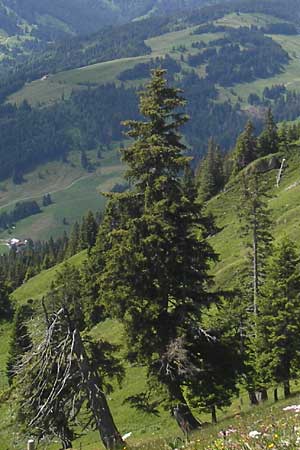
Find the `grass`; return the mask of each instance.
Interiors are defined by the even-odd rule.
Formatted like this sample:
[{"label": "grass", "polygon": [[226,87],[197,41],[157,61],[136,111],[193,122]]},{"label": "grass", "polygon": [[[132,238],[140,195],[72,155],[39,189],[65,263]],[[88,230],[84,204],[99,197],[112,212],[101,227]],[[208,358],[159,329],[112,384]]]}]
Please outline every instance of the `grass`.
[{"label": "grass", "polygon": [[269,24],[282,22],[282,20],[272,16],[264,14],[246,13],[231,13],[213,22],[217,25],[221,25],[236,28],[243,26],[248,26],[246,27],[255,26],[259,28],[264,27]]},{"label": "grass", "polygon": [[[143,449],[159,450],[172,448],[183,448],[184,439],[178,428],[174,419],[165,411],[161,409],[159,416],[153,416],[131,409],[124,399],[129,396],[137,394],[145,389],[145,368],[138,366],[131,366],[126,364],[126,376],[121,387],[115,386],[114,392],[107,397],[116,423],[121,433],[131,432],[132,436],[128,440],[128,449]],[[250,407],[246,393],[242,391],[240,397],[233,400],[232,406],[219,413],[219,422],[216,426],[207,425],[200,431],[191,436],[191,443],[184,447],[190,450],[246,449],[267,448],[267,447],[224,446],[231,441],[224,442],[220,437],[220,430],[236,429],[234,437],[238,442],[242,439],[246,442],[251,442],[249,432],[255,430],[266,432],[267,422],[272,429],[272,438],[276,439],[275,434],[279,434],[276,427],[289,417],[290,422],[289,431],[294,423],[294,415],[282,411],[283,407],[294,402],[294,400],[287,401],[283,400],[275,406],[271,400],[258,407]],[[1,450],[11,447],[22,450],[26,441],[18,438],[18,431],[14,426],[13,415],[9,403],[4,403],[0,409],[0,431],[2,438],[0,445]],[[104,338],[119,345],[124,341],[122,326],[113,320],[108,320],[93,329],[92,334],[99,339]],[[97,432],[88,429],[86,435],[74,442],[74,449],[98,450],[102,449]],[[209,422],[209,415],[202,413],[200,417],[202,421]],[[59,444],[53,444],[49,448],[57,450]],[[281,430],[280,436],[286,435],[286,430]],[[281,389],[278,394],[282,397]],[[268,438],[268,444],[272,441]],[[288,447],[293,450],[297,448]],[[195,412],[199,418],[199,413]],[[251,441],[255,445],[256,441]]]},{"label": "grass", "polygon": [[[211,200],[208,205],[208,209],[213,213],[216,219],[216,225],[222,230],[210,239],[210,241],[216,251],[220,256],[220,260],[213,269],[217,286],[230,286],[235,273],[235,269],[245,257],[246,252],[245,247],[239,235],[239,221],[238,214],[240,178],[238,177],[226,187],[224,192],[220,194]],[[299,152],[296,147],[293,152],[285,156],[287,160],[287,166],[284,172],[280,187],[276,189],[276,180],[277,170],[273,170],[265,174],[264,177],[270,188],[270,193],[269,206],[272,212],[273,224],[273,233],[277,240],[286,235],[298,245],[298,240],[300,228],[300,177],[298,169],[300,162]]]},{"label": "grass", "polygon": [[281,73],[266,79],[261,79],[248,83],[236,84],[233,88],[235,92],[243,101],[245,105],[250,93],[255,93],[261,96],[265,87],[283,83],[289,90],[294,90],[300,93],[300,36],[294,36],[272,35],[272,39],[280,44],[289,54],[291,58],[290,63],[282,69]]},{"label": "grass", "polygon": [[[24,284],[14,291],[12,298],[13,298],[13,303],[17,304],[21,304],[26,302],[30,299],[39,300],[45,295],[50,288],[53,281],[55,277],[57,272],[62,268],[63,263],[51,268],[43,271],[36,276],[30,279]],[[82,251],[69,259],[68,262],[73,265],[78,267],[83,264],[86,257],[86,251]]]},{"label": "grass", "polygon": [[[196,27],[187,27],[186,29],[170,32],[163,35],[146,40],[145,42],[151,49],[151,54],[137,57],[124,58],[61,72],[57,74],[49,75],[48,80],[37,80],[27,84],[19,91],[9,97],[9,102],[19,104],[25,99],[33,105],[43,105],[59,101],[63,95],[66,99],[73,90],[86,88],[88,84],[99,85],[109,82],[119,83],[118,76],[122,71],[129,69],[142,62],[148,62],[150,58],[161,57],[170,53],[175,59],[179,59],[181,54],[177,47],[185,47],[188,53],[193,53],[198,50],[192,48],[192,43],[200,40],[207,43],[223,36],[225,33],[209,33],[201,35],[194,35],[193,32]],[[293,57],[293,61],[283,73],[271,78],[243,84],[237,86],[237,94],[246,101],[249,93],[254,92],[261,93],[266,85],[278,84],[283,82],[290,83],[291,88],[298,88],[299,72],[298,56],[299,52],[298,42],[300,38],[291,36],[271,36],[285,47]],[[260,27],[280,21],[274,17],[261,14],[240,14],[232,13],[214,22],[218,24],[233,27],[254,25]],[[230,97],[229,90],[225,90],[225,98]],[[140,84],[146,80],[139,80]],[[133,84],[129,81],[128,86]],[[235,102],[237,98],[232,97]]]},{"label": "grass", "polygon": [[36,80],[27,84],[19,91],[9,97],[9,103],[21,104],[26,98],[32,105],[37,106],[54,103],[63,97],[68,98],[73,90],[86,89],[89,84],[94,85],[99,85],[114,82],[118,82],[118,75],[123,71],[127,69],[133,68],[136,64],[149,61],[152,56],[143,56],[139,57],[126,58],[92,65],[76,69],[61,72],[57,74],[51,75],[45,80]]},{"label": "grass", "polygon": [[[104,208],[105,200],[101,193],[110,190],[117,183],[121,183],[124,169],[120,162],[116,149],[104,154],[104,158],[100,161],[100,165],[95,172],[89,173],[83,170],[79,161],[81,155],[77,152],[70,156],[70,160],[67,164],[59,162],[53,162],[39,168],[26,176],[26,182],[18,186],[13,185],[10,180],[2,184],[2,191],[0,195],[0,213],[7,209],[12,209],[15,202],[27,199],[34,199],[41,205],[43,194],[50,193],[54,204],[42,209],[42,213],[26,218],[16,224],[16,228],[11,232],[6,231],[0,233],[0,240],[14,236],[23,239],[30,238],[34,240],[41,239],[47,239],[51,236],[56,237],[61,236],[64,231],[68,232],[75,221],[79,221],[88,210],[98,211]],[[96,162],[95,152],[89,152],[89,159]],[[65,217],[67,224],[62,223]]]},{"label": "grass", "polygon": [[[222,36],[222,33],[214,34],[210,33],[199,36],[191,34],[196,27],[191,27],[180,31],[172,32],[144,41],[151,49],[151,54],[142,56],[119,59],[61,72],[53,75],[50,74],[47,80],[36,80],[27,84],[19,91],[11,95],[8,100],[9,102],[19,104],[26,99],[31,104],[35,106],[49,104],[60,100],[63,97],[68,98],[73,89],[83,89],[90,85],[99,85],[111,82],[119,83],[118,76],[122,71],[132,68],[137,64],[147,62],[152,58],[163,56],[170,52],[175,58],[179,58],[180,52],[174,51],[174,47],[185,46],[189,52],[193,53],[192,43],[201,40],[207,43],[212,40]],[[144,81],[140,79],[140,84]],[[128,85],[133,85],[129,81]]]},{"label": "grass", "polygon": [[[113,184],[121,179],[121,167],[113,151],[102,164],[101,170],[91,175],[82,172],[75,162],[75,167],[52,163],[48,167],[49,174],[40,180],[37,171],[28,176],[28,182],[18,191],[13,193],[10,185],[3,186],[0,198],[0,206],[14,201],[26,193],[33,198],[51,190],[57,190],[53,195],[54,204],[46,209],[39,217],[27,219],[20,224],[15,231],[20,237],[49,235],[52,230],[59,235],[63,230],[61,217],[67,217],[71,222],[81,214],[79,203],[97,209],[101,203],[99,191],[109,189]],[[217,426],[206,427],[199,433],[192,436],[192,443],[184,447],[190,450],[227,450],[236,449],[251,450],[272,448],[277,449],[285,448],[296,450],[296,440],[298,435],[294,428],[297,418],[291,413],[281,410],[293,400],[283,401],[275,406],[270,402],[257,408],[249,409],[246,394],[242,392],[240,398],[234,400],[232,406],[219,414],[220,422]],[[150,416],[129,408],[124,399],[145,389],[145,368],[138,366],[131,366],[126,364],[126,377],[121,388],[115,385],[115,392],[109,396],[109,402],[116,422],[122,434],[128,432],[133,433],[128,442],[129,448],[158,450],[182,447],[177,426],[167,411],[160,410],[160,417]],[[238,223],[237,210],[231,206],[238,203],[239,180],[238,178],[209,203],[209,208],[216,216],[217,224],[222,230],[209,240],[220,255],[220,260],[213,269],[216,276],[216,285],[229,286],[236,267],[246,254],[238,234]],[[279,190],[275,188],[276,170],[264,175],[272,188],[272,196],[270,204],[274,211],[274,232],[277,239],[286,234],[297,242],[299,234],[300,220],[299,216],[300,206],[300,177],[298,170],[300,160],[299,151],[288,156],[288,167],[285,171]],[[43,272],[30,280],[14,292],[15,302],[24,302],[29,298],[40,299],[50,286],[58,267]],[[0,450],[5,450],[9,448],[23,449],[26,443],[17,439],[18,430],[14,428],[11,406],[8,402],[0,406],[0,433],[2,438],[0,442]],[[174,46],[181,45],[185,42],[191,44],[191,39],[202,40],[202,36],[192,36],[184,30],[149,40],[153,53],[166,52]],[[122,326],[115,321],[109,320],[92,329],[93,335],[121,345],[124,340]],[[101,79],[104,69],[104,65],[96,65],[79,71],[70,71],[74,83],[85,82],[91,76]],[[75,443],[75,448],[94,450],[102,448],[97,433],[89,429],[87,434]],[[7,355],[10,325],[4,325],[1,329],[0,372],[4,369]],[[297,39],[282,37],[276,38],[282,38],[292,51],[297,51]],[[85,258],[84,252],[70,259],[74,264],[81,265]],[[228,435],[226,440],[219,436],[220,430],[228,430],[234,427],[237,431]],[[68,84],[68,73],[64,73],[60,80],[55,82],[62,87]],[[249,432],[255,430],[259,432],[258,439],[250,438]],[[196,412],[204,422],[209,420],[208,414]],[[107,63],[106,70],[112,74],[112,66]],[[241,96],[247,93],[240,91]],[[79,178],[88,175],[84,180]],[[286,446],[283,442],[291,443]],[[57,449],[58,445],[51,447]]]},{"label": "grass", "polygon": [[[274,443],[275,434],[279,436],[278,440],[294,442],[290,432],[292,425],[284,428],[287,418],[294,424],[294,416],[282,411],[283,406],[290,403],[285,401],[276,406],[270,402],[257,408],[250,408],[246,393],[241,391],[240,397],[235,399],[230,407],[218,413],[220,422],[217,426],[208,426],[192,437],[193,443],[187,446],[187,450],[229,450],[233,449],[254,450],[261,448],[267,449],[270,444]],[[161,408],[159,417],[147,415],[132,409],[124,401],[126,397],[136,394],[145,389],[146,377],[145,368],[125,363],[126,377],[121,387],[116,386],[114,391],[108,398],[116,422],[122,434],[132,431],[132,435],[128,441],[129,448],[159,450],[171,448],[169,444],[174,443],[179,448],[181,435],[174,420]],[[238,203],[239,177],[237,177],[221,194],[210,201],[209,208],[216,215],[217,225],[223,229],[210,240],[214,247],[221,255],[221,260],[214,269],[218,283],[229,284],[235,266],[243,256],[242,250],[243,246],[238,236],[237,210],[232,205]],[[264,175],[271,187],[272,196],[270,203],[274,210],[274,228],[277,239],[285,233],[296,239],[299,235],[300,177],[298,170],[300,159],[299,152],[296,148],[294,152],[287,156],[288,166],[285,171],[280,188],[275,188],[276,170]],[[15,302],[22,303],[29,298],[40,299],[49,288],[59,266],[43,272],[30,280],[14,292]],[[11,412],[7,403],[0,409],[0,432],[3,439],[0,443],[0,450],[13,446],[18,449],[24,447],[24,441],[16,441],[17,433],[14,429],[13,420],[9,418]],[[93,329],[92,334],[99,339],[106,339],[121,346],[119,354],[123,358],[124,350],[124,338],[122,325],[113,320],[108,320]],[[89,429],[87,434],[75,443],[75,448],[94,450],[101,448],[97,433]],[[5,325],[0,335],[3,343],[0,354],[0,371],[4,369],[8,346],[9,332],[9,325]],[[217,434],[223,429],[227,430],[233,427],[237,430],[225,441]],[[72,264],[80,265],[84,261],[86,253],[82,252],[71,259]],[[196,415],[203,421],[209,422],[210,418],[206,413],[196,411]],[[249,437],[249,432],[255,430],[265,435],[259,435],[260,441]],[[51,447],[55,450],[59,447],[56,444]],[[290,447],[294,450],[298,447]]]}]

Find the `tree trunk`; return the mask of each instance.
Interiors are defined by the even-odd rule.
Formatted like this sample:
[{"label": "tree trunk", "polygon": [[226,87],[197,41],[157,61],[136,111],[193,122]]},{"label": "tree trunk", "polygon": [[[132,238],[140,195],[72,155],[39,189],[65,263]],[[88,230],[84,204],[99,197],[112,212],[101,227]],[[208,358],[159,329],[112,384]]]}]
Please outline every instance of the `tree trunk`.
[{"label": "tree trunk", "polygon": [[261,396],[261,401],[263,402],[268,400],[268,394],[267,389],[264,388],[260,390]]},{"label": "tree trunk", "polygon": [[86,391],[88,396],[88,402],[94,418],[97,430],[106,449],[111,450],[124,447],[124,442],[114,423],[105,395],[101,388],[101,381],[98,375],[91,368],[79,331],[75,328],[74,333],[74,352],[77,358],[84,382]]},{"label": "tree trunk", "polygon": [[217,422],[216,408],[213,404],[213,406],[211,406],[211,410],[212,424],[216,424]]},{"label": "tree trunk", "polygon": [[[254,214],[253,235],[253,312],[255,317],[257,317],[257,306],[258,286],[258,253],[257,232],[257,225],[256,221],[257,219],[256,214],[256,210],[254,210]],[[256,332],[256,323],[255,325],[255,334]]]},{"label": "tree trunk", "polygon": [[71,449],[72,447],[72,441],[70,440],[66,437],[62,439],[62,450]]},{"label": "tree trunk", "polygon": [[278,400],[278,390],[276,387],[274,390],[274,401],[275,403],[278,402],[279,398]]},{"label": "tree trunk", "polygon": [[284,397],[286,398],[290,397],[291,393],[290,388],[290,382],[288,378],[287,380],[285,380],[283,384],[284,388]]},{"label": "tree trunk", "polygon": [[256,392],[255,391],[251,389],[252,390],[248,390],[248,393],[251,406],[252,405],[258,405],[258,400],[256,394]]},{"label": "tree trunk", "polygon": [[173,410],[174,417],[176,418],[178,424],[181,429],[185,434],[197,429],[202,425],[199,422],[194,416],[191,411],[182,393],[180,385],[176,382],[173,382],[167,385],[172,400],[178,402],[176,406]]}]

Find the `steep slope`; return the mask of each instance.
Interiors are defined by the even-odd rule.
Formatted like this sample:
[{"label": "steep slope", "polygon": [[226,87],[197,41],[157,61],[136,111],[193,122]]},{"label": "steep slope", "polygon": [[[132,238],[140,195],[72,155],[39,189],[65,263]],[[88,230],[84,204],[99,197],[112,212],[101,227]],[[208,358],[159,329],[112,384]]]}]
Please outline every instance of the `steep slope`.
[{"label": "steep slope", "polygon": [[[217,286],[232,286],[238,266],[242,264],[246,256],[247,251],[241,235],[239,217],[239,213],[241,194],[242,179],[243,173],[239,173],[224,189],[224,191],[208,202],[208,211],[212,213],[216,219],[216,224],[220,231],[211,238],[211,243],[220,256],[220,260],[213,269]],[[285,236],[289,237],[299,249],[300,215],[299,217],[300,203],[300,180],[299,169],[300,159],[299,144],[294,147],[293,152],[287,152],[279,153],[275,155],[279,160],[286,159],[285,167],[279,188],[276,185],[276,178],[278,174],[278,169],[274,170],[266,171],[261,175],[269,188],[268,196],[270,196],[268,201],[273,225],[272,231],[275,241]],[[273,158],[273,155],[253,162],[246,170],[250,170],[256,167],[266,167],[265,161]]]},{"label": "steep slope", "polygon": [[[268,167],[267,161],[275,157],[279,160],[285,158],[286,162],[279,187],[276,186],[276,178],[278,174],[278,169],[267,170],[262,173],[268,189],[269,205],[271,210],[273,226],[272,233],[276,241],[286,235],[294,241],[296,246],[300,248],[299,236],[300,228],[300,176],[299,172],[300,160],[300,144],[296,143],[289,152],[280,153],[262,158],[251,163],[245,170],[250,171],[256,168]],[[219,255],[219,261],[212,269],[216,284],[229,287],[231,283],[235,267],[241,264],[246,253],[239,229],[239,221],[238,216],[240,205],[240,200],[243,171],[227,184],[222,192],[210,200],[207,205],[207,212],[211,212],[214,216],[218,232],[210,237],[210,243]],[[36,292],[39,299],[45,293],[54,277],[56,269],[54,268],[40,274],[30,280],[15,291],[14,297],[19,302],[23,302]],[[80,264],[82,260],[82,253],[75,260]]]},{"label": "steep slope", "polygon": [[[145,387],[145,373],[142,367],[126,365],[126,379],[121,389],[117,388],[115,392],[110,396],[110,404],[122,433],[132,431],[133,435],[131,439],[133,444],[142,445],[150,441],[149,448],[157,449],[166,448],[166,442],[173,442],[177,434],[175,422],[164,411],[160,411],[160,416],[156,417],[130,409],[127,403],[123,403],[123,399],[130,395],[135,395]],[[211,238],[211,243],[220,255],[220,261],[213,269],[216,279],[217,285],[230,286],[235,273],[236,264],[240,264],[243,257],[242,244],[238,231],[238,222],[239,192],[241,181],[241,174],[230,182],[221,193],[209,202],[208,209],[214,213],[221,231]],[[279,158],[285,156],[287,163],[279,189],[275,187],[277,170],[271,170],[265,173],[265,177],[270,189],[270,205],[273,211],[274,231],[275,240],[287,235],[298,243],[300,223],[299,215],[300,201],[300,182],[299,169],[300,160],[299,143],[287,153],[275,155]],[[280,428],[287,418],[294,419],[281,409],[293,401],[286,401],[276,406],[272,406],[272,411],[268,412],[269,404],[259,407],[247,414],[249,410],[246,394],[242,391],[239,399],[234,400],[233,405],[220,415],[221,423],[215,427],[202,431],[199,437],[191,446],[193,450],[211,448],[211,441],[218,439],[218,432],[234,425],[239,434],[235,437],[238,445],[239,439],[244,439],[252,429],[262,429],[272,417],[273,430],[277,427],[272,436],[266,436],[270,445],[276,433],[283,438],[288,436],[286,429]],[[14,292],[15,302],[21,303],[32,297],[38,301],[48,290],[59,266],[38,274]],[[122,335],[123,331],[121,325],[109,319],[92,330],[94,336],[105,338],[114,343],[122,343]],[[3,404],[0,410],[1,420],[0,430],[3,437],[0,446],[1,450],[12,444],[11,438],[17,434],[11,423],[7,404]],[[9,330],[8,325],[3,325],[0,332],[3,345],[0,352],[0,374],[4,368],[7,353]],[[97,441],[96,433],[88,432],[87,436],[81,439],[84,448],[95,448]],[[70,262],[80,267],[87,255],[82,252],[71,259]],[[257,160],[246,169],[251,171],[253,166],[262,167],[267,165],[261,160]],[[206,414],[201,414],[201,420],[210,420]],[[6,382],[2,375],[2,387],[6,387]],[[291,447],[285,446],[294,450],[293,441]],[[295,436],[289,431],[291,439]],[[241,409],[244,414],[240,417]]]},{"label": "steep slope", "polygon": [[0,3],[0,28],[9,35],[21,35],[28,33],[43,40],[52,40],[66,35],[79,34],[86,34],[94,32],[104,26],[120,24],[143,17],[158,14],[169,14],[175,11],[198,7],[204,4],[210,3],[210,0],[141,0],[112,0],[108,1],[102,0],[47,0],[42,2],[35,0],[2,0]]},{"label": "steep slope", "polygon": [[50,44],[81,35],[86,36],[110,25],[119,25],[136,19],[158,15],[170,14],[182,9],[186,9],[211,2],[211,0],[174,0],[170,1],[162,0],[69,0],[49,0],[41,2],[36,0],[0,0],[0,74],[4,73],[9,69],[15,69],[16,63],[23,64],[26,59],[30,58],[38,52],[44,53]]},{"label": "steep slope", "polygon": [[[266,107],[272,106],[276,120],[295,120],[300,114],[300,95],[294,95],[293,90],[300,92],[299,75],[300,40],[296,10],[299,0],[288,0],[289,8],[283,8],[282,0],[255,2],[246,0],[222,3],[178,16],[154,18],[104,30],[85,39],[75,39],[48,50],[47,55],[40,55],[29,64],[24,64],[19,87],[28,79],[23,88],[19,90],[14,88],[14,78],[9,78],[6,86],[0,85],[0,97],[16,90],[7,100],[21,107],[17,110],[7,104],[0,108],[0,179],[0,214],[9,201],[23,200],[22,190],[29,193],[25,197],[33,198],[60,189],[53,185],[53,178],[43,168],[44,164],[55,164],[53,160],[62,158],[72,151],[89,151],[93,159],[99,146],[104,155],[111,146],[117,147],[123,139],[120,121],[138,116],[136,89],[145,83],[151,68],[160,65],[168,69],[171,81],[183,88],[187,101],[187,111],[191,118],[184,131],[186,140],[197,162],[205,150],[208,138],[213,135],[225,150],[229,149],[242,129],[248,117],[252,116],[259,132]],[[77,206],[72,201],[73,189],[68,190],[69,195],[57,194],[55,204],[41,214],[19,223],[16,232],[23,237],[49,237],[50,232],[56,235],[65,229],[62,225],[65,209],[71,222],[86,208],[95,208],[96,202],[97,174],[91,175],[80,168],[78,152],[74,168],[63,165],[74,181],[83,177],[75,186],[77,191],[84,191],[85,205]],[[114,179],[110,186],[121,181],[121,166],[116,162],[117,169],[106,175]],[[23,184],[15,185],[7,176],[13,176],[16,170],[23,173]],[[266,88],[271,89],[275,85],[275,91],[269,99]],[[20,136],[17,146],[14,136]],[[295,11],[293,22],[290,11]],[[28,107],[24,100],[28,101],[33,108]],[[38,72],[39,78],[31,81]],[[2,233],[0,238],[8,237]]]}]

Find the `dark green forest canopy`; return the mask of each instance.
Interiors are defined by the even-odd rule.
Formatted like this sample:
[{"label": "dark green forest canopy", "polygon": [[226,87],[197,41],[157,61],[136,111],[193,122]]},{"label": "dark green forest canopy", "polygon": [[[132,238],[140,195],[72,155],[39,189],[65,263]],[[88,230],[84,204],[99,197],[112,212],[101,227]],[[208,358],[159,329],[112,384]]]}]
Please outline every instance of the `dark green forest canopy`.
[{"label": "dark green forest canopy", "polygon": [[[191,71],[185,73],[183,63],[168,56],[164,59],[153,60],[149,63],[141,64],[120,74],[120,80],[136,80],[147,77],[151,68],[160,65],[168,69],[168,78],[184,90],[188,102],[186,110],[191,119],[183,131],[190,148],[190,153],[198,159],[204,152],[209,138],[213,135],[224,150],[229,149],[243,128],[248,118],[238,103],[234,104],[220,101],[216,83],[226,86],[267,77],[279,73],[284,65],[289,62],[289,56],[275,41],[264,35],[264,30],[240,28],[228,30],[224,37],[211,42],[206,49],[200,48],[196,55],[184,55],[183,60],[190,64]],[[124,118],[138,118],[136,91],[122,86],[109,85],[72,94],[70,100],[63,100],[55,105],[41,109],[31,108],[26,102],[18,108],[5,104],[0,107],[0,180],[16,173],[17,178],[38,164],[66,155],[71,149],[88,150],[110,142],[122,140],[122,128],[119,124]],[[78,37],[51,45],[46,53],[35,56],[0,81],[0,100],[4,100],[8,94],[17,90],[27,81],[47,73],[127,56],[134,56],[147,53],[151,50],[144,44],[146,39],[173,30],[196,24],[203,27],[212,26],[206,23],[233,11],[271,13],[282,20],[293,20],[290,12],[296,10],[298,0],[290,0],[290,9],[284,8],[279,0],[257,2],[234,1],[198,9],[192,13],[183,14],[180,20],[176,15],[169,17],[155,17],[119,27],[110,27],[86,38]],[[292,104],[287,105],[284,95],[274,101],[275,119],[295,118],[299,114],[300,106],[294,95]],[[200,78],[193,70],[193,65],[197,69],[200,63],[206,64],[207,78]],[[255,126],[260,130],[259,119]],[[271,106],[262,101],[262,106]]]},{"label": "dark green forest canopy", "polygon": [[86,150],[97,147],[99,143],[106,145],[111,142],[111,138],[117,141],[123,138],[121,123],[122,118],[136,116],[136,93],[132,90],[127,90],[110,85],[106,85],[95,89],[74,93],[68,101],[62,102],[48,108],[38,109],[32,109],[26,101],[19,108],[9,105],[3,105],[0,109],[0,159],[1,163],[0,170],[0,178],[5,179],[8,174],[12,175],[16,171],[22,174],[39,164],[49,160],[63,158],[73,147]]}]

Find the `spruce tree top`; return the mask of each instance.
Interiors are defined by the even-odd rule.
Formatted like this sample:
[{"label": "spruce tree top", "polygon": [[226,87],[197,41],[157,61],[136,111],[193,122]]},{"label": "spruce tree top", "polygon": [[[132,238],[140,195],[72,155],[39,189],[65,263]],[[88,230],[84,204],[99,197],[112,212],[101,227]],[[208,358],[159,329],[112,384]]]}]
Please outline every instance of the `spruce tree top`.
[{"label": "spruce tree top", "polygon": [[129,127],[128,136],[134,138],[135,142],[129,147],[122,150],[124,162],[129,166],[126,174],[128,179],[134,182],[143,191],[156,176],[168,173],[172,173],[176,176],[178,172],[185,169],[190,159],[181,155],[185,147],[180,141],[180,135],[177,130],[188,120],[188,116],[180,112],[180,108],[185,105],[185,100],[182,98],[180,90],[168,86],[165,76],[166,71],[161,69],[152,70],[152,77],[144,92],[140,93],[140,112],[145,117],[146,121],[136,121],[132,120],[124,122],[125,126]]}]

